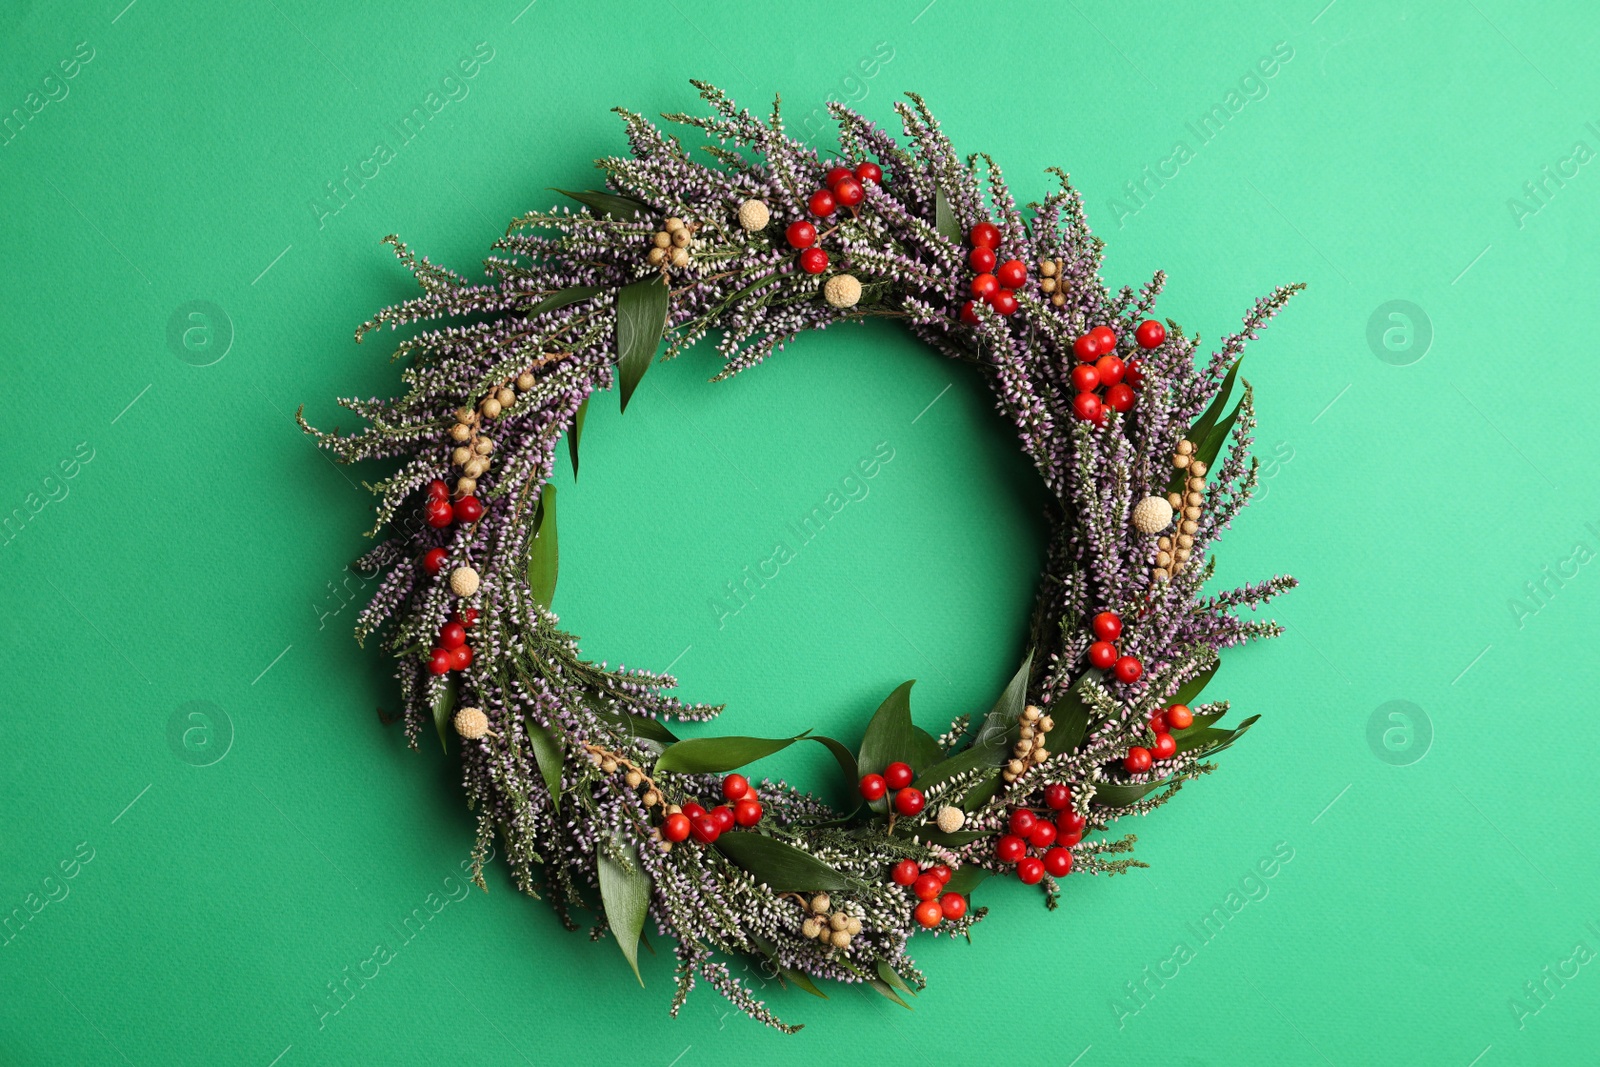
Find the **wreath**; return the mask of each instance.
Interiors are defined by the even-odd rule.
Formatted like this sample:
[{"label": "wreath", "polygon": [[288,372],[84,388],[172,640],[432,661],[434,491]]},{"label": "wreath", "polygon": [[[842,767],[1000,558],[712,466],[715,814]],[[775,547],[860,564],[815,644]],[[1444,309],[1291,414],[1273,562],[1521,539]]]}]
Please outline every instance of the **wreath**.
[{"label": "wreath", "polygon": [[[301,426],[342,460],[401,459],[397,472],[375,485],[379,544],[361,563],[385,575],[355,629],[359,641],[381,631],[395,664],[411,746],[431,722],[446,746],[458,735],[465,797],[478,814],[474,880],[496,845],[520,890],[548,900],[571,930],[576,908],[592,908],[632,966],[647,922],[676,943],[675,1014],[700,978],[758,1021],[792,1032],[728,967],[729,958],[757,957],[769,974],[822,997],[819,979],[868,984],[896,1002],[926,983],[907,951],[913,933],[966,935],[987,909],[970,907],[971,890],[987,876],[1016,876],[1056,908],[1066,875],[1125,872],[1135,837],[1102,835],[1114,821],[1157,809],[1256,721],[1221,726],[1228,702],[1197,702],[1225,647],[1282,632],[1275,622],[1239,617],[1295,583],[1286,576],[1206,596],[1214,543],[1256,486],[1250,383],[1233,398],[1243,347],[1300,286],[1276,288],[1200,368],[1194,339],[1150,316],[1165,277],[1111,294],[1099,276],[1102,252],[1067,176],[1025,215],[989,156],[959,157],[920,97],[898,104],[905,144],[837,103],[838,161],[787,135],[777,107],[765,121],[696,81],[710,114],[662,116],[705,135],[700,158],[644,116],[622,110],[631,155],[598,160],[606,190],[562,193],[583,206],[518,217],[486,261],[487,283],[477,285],[388,239],[424,294],[382,311],[355,333],[427,323],[396,346],[408,392],[396,399],[342,399],[368,426],[348,436]],[[558,570],[556,488],[548,483],[564,436],[575,473],[590,396],[617,386],[624,411],[647,368],[716,333],[723,379],[762,362],[803,331],[880,317],[899,322],[939,353],[979,369],[1047,490],[1048,547],[1017,670],[995,702],[936,736],[913,722],[908,681],[882,701],[854,749],[826,735],[679,737],[670,722],[710,720],[722,707],[679,702],[673,676],[589,662],[550,606]],[[738,772],[759,759],[798,743],[823,744],[839,765],[844,803]]]}]

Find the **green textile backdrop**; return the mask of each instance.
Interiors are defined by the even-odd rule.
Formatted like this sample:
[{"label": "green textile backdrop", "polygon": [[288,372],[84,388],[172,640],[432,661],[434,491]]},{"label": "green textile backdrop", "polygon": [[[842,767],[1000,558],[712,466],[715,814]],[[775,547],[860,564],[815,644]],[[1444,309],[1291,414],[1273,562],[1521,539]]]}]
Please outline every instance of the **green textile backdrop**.
[{"label": "green textile backdrop", "polygon": [[[1593,765],[1600,498],[1582,473],[1595,458],[1594,306],[1600,138],[1600,17],[1589,3],[1321,0],[980,5],[950,0],[858,4],[471,0],[462,4],[11,0],[0,13],[4,449],[0,493],[7,743],[0,758],[0,1061],[8,1064],[855,1063],[880,1058],[1039,1064],[1552,1064],[1591,1058],[1600,1012]],[[354,605],[374,586],[349,570],[370,519],[362,472],[337,469],[293,425],[296,407],[331,425],[336,395],[392,393],[386,338],[356,348],[352,327],[412,287],[378,239],[389,232],[469,273],[511,216],[594,180],[588,161],[623,145],[613,105],[654,112],[698,107],[688,78],[709,78],[755,108],[782,94],[794,129],[823,134],[823,101],[847,99],[886,123],[902,90],[925,93],[960,150],[992,152],[1024,199],[1040,196],[1061,164],[1082,188],[1115,285],[1171,273],[1161,312],[1214,339],[1276,282],[1311,283],[1248,356],[1261,414],[1262,497],[1219,547],[1221,580],[1297,574],[1282,640],[1228,653],[1213,691],[1264,719],[1210,776],[1136,831],[1146,869],[1115,880],[1072,878],[1056,913],[1012,880],[979,890],[991,912],[969,944],[918,938],[930,985],[910,1013],[862,989],[834,988],[827,1003],[767,984],[762,996],[805,1031],[787,1038],[748,1022],[703,987],[673,1021],[669,953],[645,960],[641,990],[614,946],[569,933],[494,868],[488,896],[460,888],[471,832],[452,759],[403,746],[385,664],[350,640]],[[881,696],[910,676],[923,726],[986,706],[1014,666],[1041,537],[1033,478],[973,382],[889,327],[809,335],[761,368],[716,387],[707,350],[654,369],[626,418],[596,402],[579,483],[561,475],[563,570],[556,606],[594,657],[675,671],[688,697],[728,702],[722,731],[768,733],[814,727],[853,739]],[[741,611],[718,610],[717,598],[874,449],[893,456]],[[802,782],[822,768],[800,756],[771,770]]]}]

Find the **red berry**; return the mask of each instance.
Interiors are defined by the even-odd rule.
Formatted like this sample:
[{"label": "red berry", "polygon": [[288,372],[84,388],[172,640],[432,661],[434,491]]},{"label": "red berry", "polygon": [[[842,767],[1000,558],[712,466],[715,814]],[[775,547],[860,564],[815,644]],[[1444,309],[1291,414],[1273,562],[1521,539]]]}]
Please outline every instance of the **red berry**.
[{"label": "red berry", "polygon": [[853,207],[861,202],[865,197],[864,187],[852,176],[842,179],[832,186],[833,193],[839,204],[849,207]]},{"label": "red berry", "polygon": [[1092,621],[1092,628],[1095,635],[1100,641],[1114,642],[1120,637],[1122,630],[1122,623],[1119,615],[1110,611],[1104,611],[1095,615]]},{"label": "red berry", "polygon": [[474,522],[481,518],[484,512],[483,504],[474,496],[464,496],[454,504],[454,515],[457,520],[463,522]]},{"label": "red berry", "polygon": [[929,873],[933,874],[939,881],[942,886],[948,883],[954,873],[948,865],[942,864],[937,864],[929,868]]},{"label": "red berry", "polygon": [[896,790],[902,789],[910,785],[913,779],[913,773],[911,767],[903,762],[896,761],[888,765],[885,769],[883,777],[888,788]]},{"label": "red berry", "polygon": [[693,837],[699,842],[707,844],[714,842],[720,835],[721,829],[717,820],[707,813],[691,819],[691,828]]},{"label": "red berry", "polygon": [[680,813],[675,813],[667,816],[662,824],[661,833],[666,840],[676,843],[684,841],[689,835],[692,829],[690,820],[687,816]]},{"label": "red berry", "polygon": [[738,801],[735,805],[733,814],[737,825],[743,827],[750,827],[759,822],[763,814],[763,807],[757,800],[746,798]]},{"label": "red berry", "polygon": [[1054,844],[1057,836],[1054,824],[1044,820],[1039,820],[1034,826],[1028,836],[1028,842],[1032,847],[1042,849]]},{"label": "red berry", "polygon": [[981,273],[974,278],[971,284],[971,292],[974,297],[985,300],[990,300],[999,289],[999,282],[992,273]]},{"label": "red berry", "polygon": [[1029,856],[1022,859],[1018,864],[1018,878],[1023,884],[1030,885],[1036,884],[1043,879],[1045,871],[1043,863],[1037,858]]},{"label": "red berry", "polygon": [[1048,849],[1043,858],[1043,864],[1045,871],[1053,877],[1062,877],[1070,872],[1072,865],[1072,854],[1068,849],[1060,847]]},{"label": "red berry", "polygon": [[977,247],[997,248],[1000,242],[1001,236],[1000,231],[993,225],[987,222],[983,222],[974,226],[969,233],[970,243]]},{"label": "red berry", "polygon": [[837,185],[840,180],[854,177],[853,171],[849,168],[844,166],[835,166],[827,172],[824,179],[824,183],[827,187],[832,188]]},{"label": "red berry", "polygon": [[1071,376],[1071,381],[1074,388],[1081,392],[1091,392],[1097,389],[1100,383],[1098,372],[1094,366],[1082,364],[1073,369]]},{"label": "red berry", "polygon": [[1151,319],[1143,322],[1138,326],[1135,332],[1136,341],[1141,348],[1150,349],[1156,348],[1165,341],[1165,328],[1159,321]]},{"label": "red berry", "polygon": [[1020,260],[1010,260],[1000,265],[995,274],[1003,287],[1014,290],[1021,287],[1027,281],[1027,268]]},{"label": "red berry", "polygon": [[817,239],[817,231],[814,225],[808,221],[801,220],[790,223],[785,232],[786,239],[790,246],[796,249],[805,249],[811,247]]},{"label": "red berry", "polygon": [[1073,347],[1074,353],[1081,362],[1093,362],[1103,353],[1092,332],[1081,336],[1075,340]]},{"label": "red berry", "polygon": [[924,794],[919,790],[910,787],[899,790],[894,797],[894,809],[900,816],[915,816],[923,810],[925,803]]},{"label": "red berry", "polygon": [[447,500],[430,500],[425,511],[425,517],[429,526],[435,528],[443,528],[448,526],[454,521],[454,510]]},{"label": "red berry", "polygon": [[1058,825],[1058,831],[1057,842],[1058,846],[1069,848],[1075,846],[1081,842],[1083,835],[1082,829],[1071,830],[1061,829]]},{"label": "red berry", "polygon": [[1142,385],[1143,379],[1143,371],[1141,361],[1136,358],[1127,362],[1124,379],[1127,384],[1136,389]]},{"label": "red berry", "polygon": [[923,872],[915,881],[912,888],[915,896],[920,900],[926,901],[934,899],[942,892],[943,884],[932,872]]},{"label": "red berry", "polygon": [[1032,831],[1038,820],[1032,811],[1024,808],[1020,808],[1013,811],[1009,820],[1009,828],[1012,834],[1025,837]]},{"label": "red berry", "polygon": [[891,870],[891,879],[895,884],[903,886],[912,886],[921,874],[917,861],[908,858],[897,862]]},{"label": "red berry", "polygon": [[801,270],[809,274],[819,274],[827,268],[829,261],[828,255],[823,249],[812,247],[800,252],[799,263]]},{"label": "red berry", "polygon": [[440,675],[447,673],[451,666],[451,656],[448,650],[441,648],[433,648],[428,661],[428,669],[431,674]]},{"label": "red berry", "polygon": [[682,811],[692,820],[700,817],[706,814],[705,809],[697,803],[692,801],[682,805]]},{"label": "red berry", "polygon": [[1074,810],[1065,810],[1057,817],[1058,836],[1066,836],[1071,833],[1081,833],[1086,825],[1086,816]]},{"label": "red berry", "polygon": [[466,640],[465,628],[458,622],[451,621],[446,623],[440,630],[439,641],[440,645],[447,649],[453,649],[464,645]]},{"label": "red berry", "polygon": [[715,821],[720,833],[730,830],[736,825],[736,821],[732,809],[725,805],[719,805],[707,812],[707,817]]},{"label": "red berry", "polygon": [[453,670],[460,671],[464,670],[471,665],[473,658],[473,649],[468,645],[464,645],[448,650],[451,660],[450,666]]},{"label": "red berry", "polygon": [[1060,783],[1052,783],[1046,787],[1044,795],[1046,804],[1051,810],[1060,811],[1067,808],[1071,802],[1071,791],[1070,786]]},{"label": "red berry", "polygon": [[427,495],[430,500],[448,500],[450,493],[447,483],[442,480],[434,479],[429,484],[427,488]]},{"label": "red berry", "polygon": [[1103,670],[1111,667],[1117,660],[1117,649],[1110,641],[1097,641],[1091,645],[1088,651],[1088,661],[1092,667]]},{"label": "red berry", "polygon": [[1074,414],[1083,421],[1096,421],[1102,416],[1102,406],[1100,400],[1091,392],[1080,392],[1074,399],[1073,404]]},{"label": "red berry", "polygon": [[1124,655],[1115,661],[1114,672],[1117,679],[1124,683],[1131,683],[1137,681],[1142,675],[1143,670],[1142,663],[1138,658],[1130,655]]},{"label": "red berry", "polygon": [[996,859],[1003,863],[1014,864],[1024,857],[1027,846],[1025,840],[1021,837],[1008,834],[999,838],[996,847]]},{"label": "red berry", "polygon": [[1124,767],[1130,773],[1142,773],[1149,770],[1152,762],[1150,751],[1142,746],[1132,746],[1124,759]]},{"label": "red berry", "polygon": [[825,190],[818,190],[811,195],[808,201],[808,207],[812,214],[822,217],[830,216],[837,210],[837,202],[832,192]]},{"label": "red berry", "polygon": [[1188,729],[1193,723],[1193,713],[1187,706],[1180,704],[1175,704],[1166,709],[1165,716],[1171,729]]},{"label": "red berry", "polygon": [[741,800],[750,790],[750,782],[743,776],[736,773],[730,773],[724,779],[722,785],[722,796],[731,801]]},{"label": "red berry", "polygon": [[1135,395],[1131,387],[1126,384],[1116,384],[1106,391],[1105,402],[1111,408],[1120,412],[1125,412],[1131,410],[1135,403]]},{"label": "red berry", "polygon": [[1099,326],[1090,331],[1090,335],[1095,338],[1096,343],[1102,353],[1109,353],[1114,351],[1117,343],[1117,336],[1109,327]]},{"label": "red berry", "polygon": [[918,904],[914,911],[915,920],[922,926],[930,929],[938,926],[943,921],[943,913],[940,903],[935,900],[925,900]]},{"label": "red berry", "polygon": [[884,777],[876,774],[869,774],[862,777],[859,784],[861,794],[867,801],[875,801],[882,798],[888,789]]},{"label": "red berry", "polygon": [[464,627],[469,629],[473,627],[478,617],[478,611],[474,608],[469,607],[462,611],[457,617]]},{"label": "red berry", "polygon": [[1156,735],[1154,744],[1151,748],[1152,760],[1164,760],[1172,757],[1176,751],[1176,742],[1170,733],[1163,732]]},{"label": "red berry", "polygon": [[969,254],[969,265],[975,270],[981,272],[992,272],[995,268],[997,261],[997,257],[993,249],[981,246],[973,248]]},{"label": "red berry", "polygon": [[1152,714],[1149,721],[1150,727],[1153,732],[1157,734],[1169,733],[1169,727],[1164,713],[1159,711]]},{"label": "red berry", "polygon": [[990,300],[991,305],[999,315],[1008,317],[1016,313],[1019,309],[1019,304],[1011,290],[1003,288],[996,292]]},{"label": "red berry", "polygon": [[430,574],[438,574],[447,557],[446,551],[442,548],[435,547],[427,551],[423,558],[423,565],[426,572]]},{"label": "red berry", "polygon": [[865,183],[881,184],[883,176],[882,168],[874,162],[867,161],[858,164],[855,170],[855,176],[860,182]]},{"label": "red berry", "polygon": [[1126,368],[1122,360],[1114,355],[1106,354],[1097,358],[1095,365],[1098,372],[1101,384],[1108,387],[1116,385],[1122,381]]},{"label": "red berry", "polygon": [[954,892],[944,894],[939,901],[943,918],[950,920],[956,920],[961,918],[966,914],[968,907],[966,898],[959,894]]},{"label": "red berry", "polygon": [[960,317],[962,321],[972,325],[979,324],[979,319],[975,310],[977,301],[973,300],[968,300],[964,304],[960,313]]}]

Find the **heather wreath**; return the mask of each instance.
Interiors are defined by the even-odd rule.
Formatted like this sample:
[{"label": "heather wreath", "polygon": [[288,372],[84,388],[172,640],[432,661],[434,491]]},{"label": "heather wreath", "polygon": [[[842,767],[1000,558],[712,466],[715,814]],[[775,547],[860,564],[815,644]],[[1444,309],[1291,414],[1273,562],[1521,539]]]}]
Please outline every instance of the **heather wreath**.
[{"label": "heather wreath", "polygon": [[[378,545],[362,561],[384,577],[356,625],[359,640],[379,633],[395,664],[411,744],[432,724],[447,747],[458,737],[464,792],[478,814],[478,858],[497,848],[519,888],[547,900],[573,930],[591,908],[633,966],[647,924],[674,942],[678,980],[673,1012],[702,979],[755,1019],[790,1030],[727,965],[751,956],[781,980],[821,996],[818,980],[867,984],[897,1001],[925,982],[907,951],[913,933],[967,935],[986,909],[969,907],[972,889],[988,876],[1018,877],[1056,908],[1071,876],[1125,872],[1135,838],[1108,833],[1113,822],[1160,807],[1256,720],[1221,727],[1227,701],[1197,702],[1225,647],[1281,632],[1274,622],[1241,616],[1294,584],[1287,576],[1208,595],[1214,545],[1256,485],[1251,387],[1238,377],[1242,350],[1299,286],[1275,289],[1197,366],[1197,339],[1151,316],[1165,276],[1112,293],[1099,278],[1102,249],[1067,178],[1024,212],[989,156],[959,157],[920,97],[898,105],[904,143],[839,104],[837,160],[787,135],[777,107],[763,120],[698,82],[710,114],[664,116],[702,141],[693,150],[644,116],[621,110],[631,153],[598,161],[606,189],[566,194],[583,206],[518,217],[487,260],[480,285],[391,243],[424,292],[380,313],[356,332],[402,328],[403,397],[340,400],[368,424],[348,436],[305,428],[341,460],[398,460],[394,475],[376,484]],[[1046,487],[1048,538],[1034,609],[1019,630],[1018,669],[990,708],[972,708],[936,736],[913,722],[909,681],[887,696],[851,746],[816,731],[785,738],[676,734],[676,723],[713,719],[722,707],[679,702],[671,675],[588,661],[550,606],[559,567],[553,470],[563,436],[576,474],[586,404],[616,386],[624,409],[649,366],[710,338],[724,364],[715,381],[754,367],[803,331],[876,318],[897,322],[942,355],[975,367]],[[766,755],[806,742],[825,746],[839,767],[839,781],[811,791],[738,773]]]}]

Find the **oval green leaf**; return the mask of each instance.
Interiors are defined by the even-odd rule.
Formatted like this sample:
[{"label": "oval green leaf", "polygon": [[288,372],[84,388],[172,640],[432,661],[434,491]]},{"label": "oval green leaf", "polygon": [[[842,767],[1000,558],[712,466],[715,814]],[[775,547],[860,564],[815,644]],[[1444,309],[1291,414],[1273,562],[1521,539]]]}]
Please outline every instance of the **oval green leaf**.
[{"label": "oval green leaf", "polygon": [[569,452],[575,481],[578,474],[579,462],[579,445],[585,422],[589,400],[587,396],[577,409],[572,427],[568,435]]},{"label": "oval green leaf", "polygon": [[525,314],[531,317],[566,306],[597,295],[605,290],[598,287],[584,286],[573,286],[558,291],[547,296],[527,310]]},{"label": "oval green leaf", "polygon": [[606,191],[581,191],[577,192],[551,187],[552,190],[575,200],[590,208],[599,216],[625,221],[633,218],[650,216],[651,211],[648,206],[634,199]]},{"label": "oval green leaf", "polygon": [[857,887],[846,875],[808,853],[783,841],[752,830],[725,833],[717,839],[715,847],[731,860],[776,892],[846,891]]},{"label": "oval green leaf", "polygon": [[529,547],[527,576],[532,596],[542,607],[550,608],[557,582],[559,567],[559,554],[556,513],[557,494],[556,485],[546,483],[541,490],[536,519],[536,530]]},{"label": "oval green leaf", "polygon": [[637,960],[638,944],[648,912],[652,880],[640,865],[633,847],[629,845],[623,848],[631,864],[625,867],[609,857],[603,850],[597,854],[597,872],[603,907],[610,929],[642,987],[643,983]]},{"label": "oval green leaf", "polygon": [[647,277],[621,287],[616,296],[616,336],[621,405],[623,411],[654,358],[665,328],[670,294],[665,279],[657,277]]},{"label": "oval green leaf", "polygon": [[554,806],[559,806],[562,789],[563,752],[560,744],[550,730],[530,718],[524,718],[524,726],[538,767],[549,792]]},{"label": "oval green leaf", "polygon": [[433,705],[433,716],[442,747],[448,754],[449,748],[449,737],[453,712],[457,701],[457,676],[449,675],[435,698]]},{"label": "oval green leaf", "polygon": [[657,772],[695,773],[717,773],[734,770],[784,749],[807,735],[774,739],[746,736],[730,736],[686,739],[670,745],[656,762]]}]

